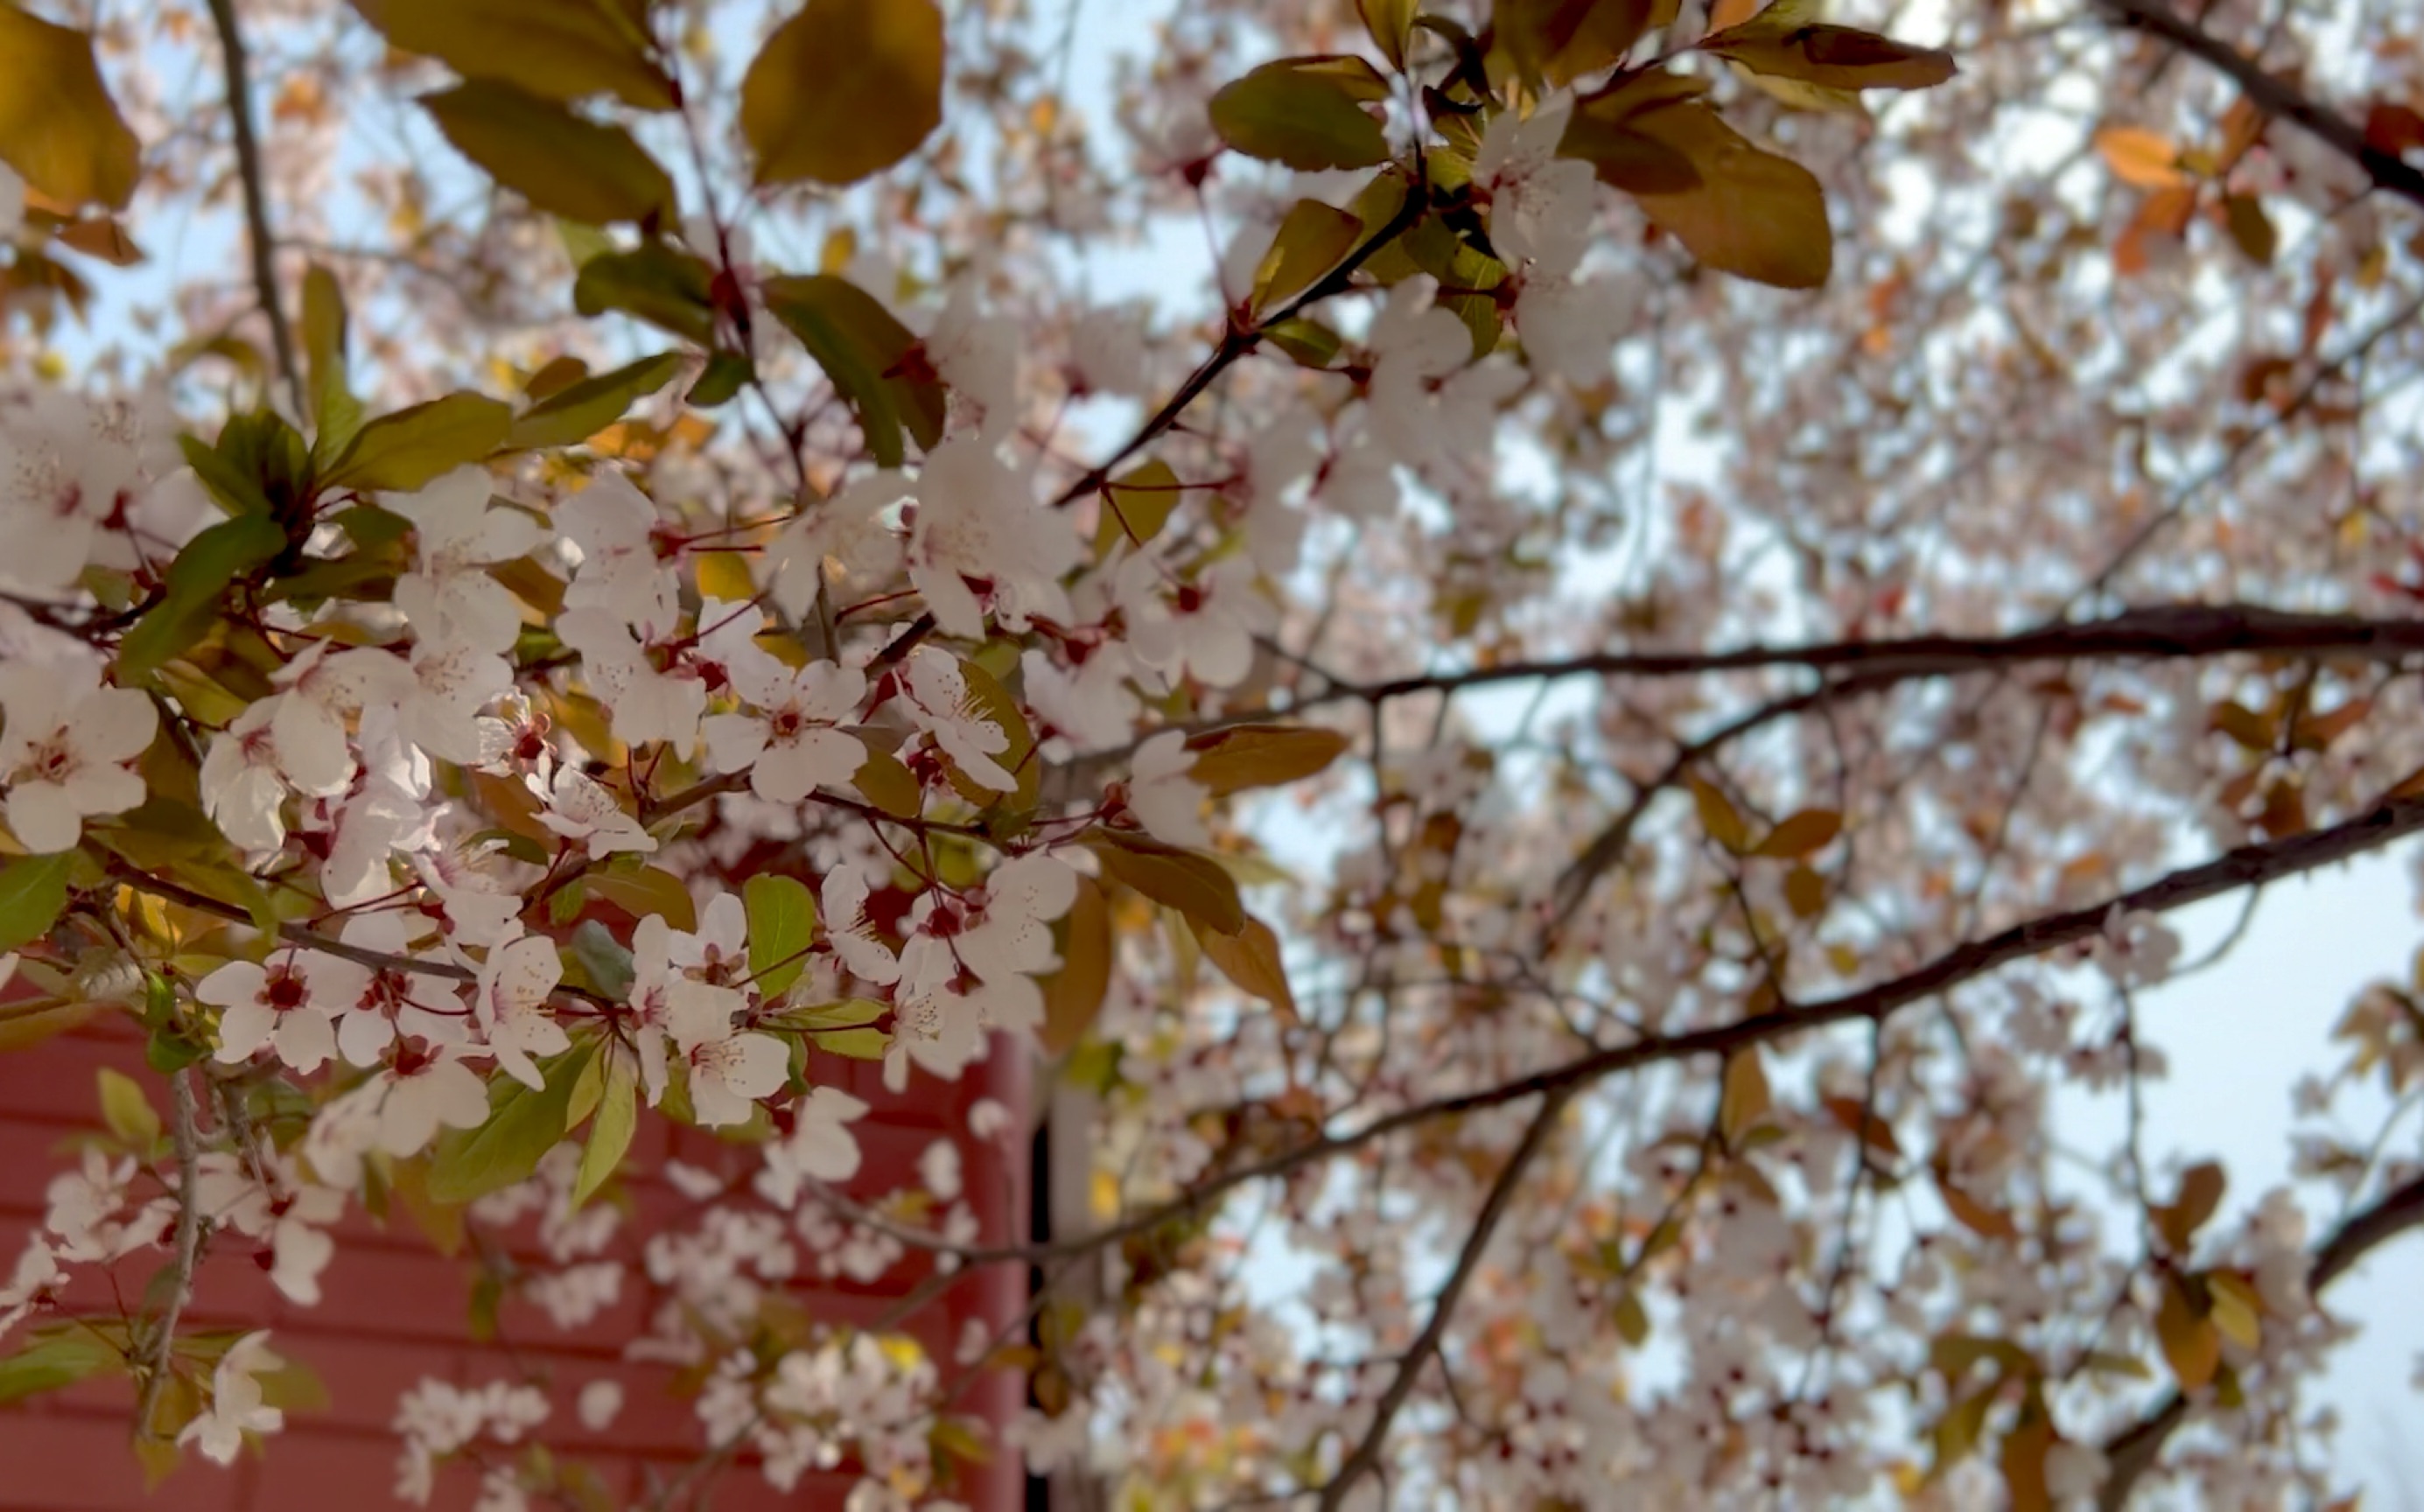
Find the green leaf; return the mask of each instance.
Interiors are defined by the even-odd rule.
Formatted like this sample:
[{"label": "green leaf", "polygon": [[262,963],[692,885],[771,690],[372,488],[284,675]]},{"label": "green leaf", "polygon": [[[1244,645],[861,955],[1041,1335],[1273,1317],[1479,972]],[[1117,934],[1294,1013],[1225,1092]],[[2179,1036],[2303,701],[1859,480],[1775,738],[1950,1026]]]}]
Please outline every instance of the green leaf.
[{"label": "green leaf", "polygon": [[769,279],[762,290],[769,309],[804,344],[851,406],[879,466],[898,466],[904,456],[900,432],[904,426],[921,447],[931,447],[940,438],[948,400],[944,385],[908,358],[919,348],[918,340],[869,294],[837,275],[816,275]]},{"label": "green leaf", "polygon": [[1654,21],[1654,0],[1499,0],[1493,11],[1499,36],[1527,75],[1539,77],[1554,85],[1566,85],[1580,75],[1606,70],[1622,58]]},{"label": "green leaf", "polygon": [[643,23],[619,5],[591,0],[352,0],[353,6],[398,49],[438,57],[468,78],[503,80],[545,100],[565,103],[604,92],[643,110],[669,110],[677,101],[672,82],[652,59],[654,47]]},{"label": "green leaf", "polygon": [[892,1011],[889,1004],[875,999],[849,998],[830,1003],[789,1010],[775,1016],[773,1021],[788,1028],[802,1030],[829,1030],[862,1027],[876,1023]]},{"label": "green leaf", "polygon": [[1753,146],[1700,102],[1682,99],[1638,112],[1623,123],[1631,132],[1674,152],[1689,164],[1698,182],[1676,192],[1628,189],[1650,219],[1682,242],[1700,263],[1715,269],[1776,287],[1806,289],[1823,286],[1831,272],[1831,232],[1822,185],[1801,165]]},{"label": "green leaf", "polygon": [[160,1138],[163,1125],[156,1110],[152,1106],[141,1087],[133,1078],[105,1066],[97,1072],[99,1100],[104,1126],[134,1152],[148,1152]]},{"label": "green leaf", "polygon": [[88,35],[43,21],[11,5],[0,5],[0,160],[47,198],[74,207],[96,201],[121,210],[129,203],[139,175],[141,145],[117,110],[98,72]]},{"label": "green leaf", "polygon": [[603,924],[594,918],[582,921],[573,931],[567,946],[574,962],[588,979],[588,986],[618,1001],[628,996],[634,976],[632,952],[614,938]]},{"label": "green leaf", "polygon": [[685,395],[684,402],[693,407],[712,408],[728,401],[756,376],[754,365],[748,357],[737,353],[718,351],[711,354],[705,368]]},{"label": "green leaf", "polygon": [[303,331],[311,406],[315,427],[311,455],[324,462],[342,454],[361,428],[363,408],[349,390],[346,369],[347,343],[346,312],[342,290],[331,271],[316,263],[307,271],[303,294]]},{"label": "green leaf", "polygon": [[576,1208],[588,1200],[616,1170],[631,1143],[637,1122],[634,1058],[617,1046],[607,1051],[604,1083],[570,1198],[571,1205]]},{"label": "green leaf", "polygon": [[[1358,102],[1386,98],[1386,86],[1362,59],[1304,57],[1284,59],[1261,66],[1218,91],[1208,105],[1213,127],[1226,144],[1244,154],[1302,170],[1367,167],[1389,159],[1389,146],[1381,125]],[[1359,66],[1365,80],[1340,64]]]},{"label": "green leaf", "polygon": [[14,950],[47,934],[64,910],[72,851],[49,854],[19,857],[0,868],[0,951]]},{"label": "green leaf", "polygon": [[1107,876],[1220,933],[1235,936],[1244,930],[1247,919],[1234,877],[1216,861],[1198,853],[1140,836],[1098,830],[1078,842],[1095,853]]},{"label": "green leaf", "polygon": [[504,445],[514,418],[509,406],[482,395],[463,390],[367,422],[325,480],[327,486],[367,491],[412,491],[460,466],[482,459]]},{"label": "green leaf", "polygon": [[1343,349],[1344,342],[1338,333],[1321,323],[1298,315],[1261,327],[1264,341],[1301,367],[1316,370],[1327,370]]},{"label": "green leaf", "polygon": [[577,445],[622,418],[635,401],[662,388],[679,372],[683,359],[676,353],[662,353],[599,374],[585,377],[551,393],[513,422],[505,443],[513,450],[532,450]]},{"label": "green leaf", "polygon": [[703,259],[653,240],[629,251],[606,251],[581,263],[573,293],[575,309],[584,316],[619,310],[705,348],[714,343],[713,270]]},{"label": "green leaf", "polygon": [[558,104],[494,80],[476,80],[419,98],[449,141],[504,187],[514,190],[540,211],[585,223],[671,223],[678,215],[675,188],[667,172],[621,127],[589,121]]},{"label": "green leaf", "polygon": [[769,1001],[776,998],[799,978],[806,963],[806,953],[812,942],[817,915],[813,896],[803,883],[792,877],[760,873],[750,876],[743,884],[750,967],[757,989]]},{"label": "green leaf", "polygon": [[1098,558],[1106,554],[1114,543],[1124,540],[1140,546],[1157,536],[1183,496],[1179,478],[1168,464],[1156,458],[1135,469],[1106,485],[1105,501],[1095,531],[1095,548]]},{"label": "green leaf", "polygon": [[849,1058],[872,1060],[883,1058],[890,1043],[890,1036],[873,1027],[856,1027],[812,1034],[810,1038],[818,1047],[835,1055]]},{"label": "green leaf", "polygon": [[1298,199],[1284,216],[1255,274],[1249,300],[1257,316],[1276,310],[1313,286],[1347,258],[1362,239],[1362,217],[1316,199]]},{"label": "green leaf", "polygon": [[643,867],[629,870],[595,870],[582,879],[589,894],[614,904],[637,920],[654,915],[662,915],[669,926],[685,933],[696,931],[695,902],[680,880],[659,867]]},{"label": "green leaf", "polygon": [[577,1045],[542,1067],[544,1090],[534,1091],[509,1076],[498,1075],[491,1089],[491,1116],[486,1123],[471,1131],[451,1130],[439,1138],[427,1181],[427,1197],[439,1203],[465,1203],[529,1178],[540,1161],[566,1136],[573,1090],[599,1047],[593,1042]]},{"label": "green leaf", "polygon": [[1357,0],[1358,12],[1374,42],[1394,69],[1403,70],[1417,8],[1417,0]]},{"label": "green leaf", "polygon": [[198,533],[172,562],[166,576],[166,596],[127,632],[120,644],[117,672],[120,683],[141,682],[167,662],[190,649],[209,633],[227,588],[239,577],[278,556],[287,546],[286,532],[269,516],[251,514],[222,521]]},{"label": "green leaf", "polygon": [[42,1336],[13,1355],[0,1361],[0,1407],[32,1395],[66,1387],[104,1373],[117,1374],[125,1371],[125,1357],[104,1338],[72,1325]]},{"label": "green leaf", "polygon": [[833,185],[849,184],[893,165],[916,150],[940,122],[945,55],[942,14],[932,0],[812,0],[771,35],[748,69],[741,88],[740,125],[757,158],[757,180],[761,184],[812,182]]}]

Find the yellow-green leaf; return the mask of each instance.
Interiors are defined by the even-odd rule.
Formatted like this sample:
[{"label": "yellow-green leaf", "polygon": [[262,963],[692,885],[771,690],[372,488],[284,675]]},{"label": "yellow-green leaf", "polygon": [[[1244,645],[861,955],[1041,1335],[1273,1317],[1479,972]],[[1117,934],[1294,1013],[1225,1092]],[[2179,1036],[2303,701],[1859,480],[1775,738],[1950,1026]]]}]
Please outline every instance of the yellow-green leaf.
[{"label": "yellow-green leaf", "polygon": [[1374,42],[1394,69],[1402,70],[1418,6],[1416,0],[1357,0],[1358,12]]},{"label": "yellow-green leaf", "polygon": [[1493,10],[1500,40],[1522,70],[1560,87],[1582,75],[1604,71],[1621,60],[1653,22],[1653,0],[1499,0]]},{"label": "yellow-green leaf", "polygon": [[1693,99],[1660,104],[1625,118],[1629,131],[1672,151],[1690,165],[1698,182],[1690,187],[1672,191],[1629,190],[1651,221],[1679,240],[1699,262],[1717,270],[1782,288],[1803,289],[1823,286],[1831,271],[1831,233],[1822,187],[1816,178],[1795,162],[1759,149],[1724,123],[1713,109]]},{"label": "yellow-green leaf", "polygon": [[655,47],[644,25],[620,6],[593,0],[352,0],[354,7],[398,49],[437,57],[468,78],[501,80],[549,101],[566,103],[607,92],[628,104],[646,110],[671,110],[677,99],[671,81],[651,58]]},{"label": "yellow-green leaf", "polygon": [[660,242],[646,242],[631,250],[602,252],[581,263],[573,292],[575,310],[586,316],[618,310],[704,347],[714,343],[715,311],[712,296],[714,270],[700,258]]},{"label": "yellow-green leaf", "polygon": [[1260,920],[1248,915],[1243,930],[1232,935],[1219,932],[1190,919],[1190,925],[1204,954],[1236,987],[1269,1004],[1285,1022],[1295,1022],[1299,1016],[1274,931]]},{"label": "yellow-green leaf", "polygon": [[562,1140],[567,1129],[573,1091],[598,1048],[595,1042],[583,1043],[550,1060],[542,1068],[544,1088],[534,1091],[510,1076],[497,1075],[491,1087],[491,1117],[475,1130],[448,1130],[437,1142],[426,1183],[427,1198],[439,1203],[464,1203],[528,1178],[550,1150]]},{"label": "yellow-green leaf", "polygon": [[2226,228],[2233,242],[2249,260],[2259,267],[2270,267],[2278,248],[2278,233],[2257,197],[2247,194],[2225,195],[2223,203]]},{"label": "yellow-green leaf", "polygon": [[368,491],[411,491],[459,466],[484,458],[505,444],[514,417],[508,405],[467,390],[422,404],[367,422],[324,481],[327,486]]},{"label": "yellow-green leaf", "polygon": [[1302,170],[1371,167],[1388,159],[1389,146],[1380,123],[1364,109],[1361,101],[1386,98],[1386,83],[1363,60],[1303,56],[1265,64],[1217,91],[1208,105],[1213,127],[1224,142],[1244,154]]},{"label": "yellow-green leaf", "polygon": [[66,905],[68,877],[73,851],[47,854],[19,857],[0,867],[0,951],[13,950],[47,934]]},{"label": "yellow-green leaf", "polygon": [[1105,502],[1095,531],[1096,556],[1106,555],[1114,543],[1124,540],[1139,545],[1152,541],[1161,531],[1182,496],[1179,477],[1168,464],[1157,459],[1140,466],[1105,485]]},{"label": "yellow-green leaf", "polygon": [[1713,839],[1730,851],[1740,853],[1748,850],[1750,845],[1748,826],[1730,800],[1719,787],[1700,777],[1693,776],[1688,781],[1702,829]]},{"label": "yellow-green leaf", "polygon": [[1257,317],[1277,309],[1316,283],[1347,258],[1360,241],[1364,224],[1359,216],[1316,199],[1299,199],[1285,215],[1255,273],[1250,303]]},{"label": "yellow-green leaf", "polygon": [[1220,933],[1234,935],[1242,931],[1247,919],[1236,882],[1229,872],[1211,858],[1140,836],[1098,831],[1080,841],[1096,854],[1107,876]]},{"label": "yellow-green leaf", "polygon": [[675,353],[662,353],[599,374],[580,378],[557,389],[512,422],[506,443],[511,449],[540,449],[576,445],[622,418],[635,401],[662,388],[679,372],[682,359]]},{"label": "yellow-green leaf", "polygon": [[690,933],[697,929],[694,900],[680,880],[661,867],[644,867],[629,871],[598,869],[587,873],[582,880],[587,894],[614,904],[636,919],[662,915],[670,928]]},{"label": "yellow-green leaf", "polygon": [[323,461],[340,454],[359,431],[362,419],[361,406],[349,389],[347,370],[347,315],[342,288],[329,269],[316,263],[307,270],[303,291],[303,334],[311,407],[315,425],[312,454]]},{"label": "yellow-green leaf", "polygon": [[1062,926],[1066,936],[1060,941],[1061,968],[1042,983],[1045,1005],[1041,1038],[1047,1052],[1063,1055],[1076,1045],[1098,1014],[1108,993],[1114,943],[1108,902],[1101,889],[1091,878],[1078,878],[1076,894]]},{"label": "yellow-green leaf", "polygon": [[757,990],[769,1001],[778,997],[803,974],[818,916],[813,897],[804,883],[792,877],[760,873],[750,876],[743,884],[750,968]]},{"label": "yellow-green leaf", "polygon": [[750,66],[741,88],[740,123],[756,157],[759,183],[812,182],[839,186],[888,167],[915,151],[940,122],[945,55],[942,14],[932,0],[812,0],[773,33]]},{"label": "yellow-green leaf", "polygon": [[604,1082],[570,1198],[571,1206],[577,1207],[593,1195],[616,1170],[631,1143],[637,1122],[634,1058],[616,1045],[607,1049]]},{"label": "yellow-green leaf", "polygon": [[140,143],[120,115],[98,72],[88,35],[36,18],[11,4],[0,4],[0,159],[47,199],[71,207],[96,202],[122,210],[130,200],[139,174]]},{"label": "yellow-green leaf", "polygon": [[769,279],[762,289],[769,309],[804,344],[851,406],[878,465],[896,466],[904,458],[901,432],[904,427],[922,448],[939,440],[948,403],[947,390],[926,371],[907,361],[918,341],[880,301],[840,276],[822,274]]},{"label": "yellow-green leaf", "polygon": [[898,819],[915,820],[922,813],[923,792],[917,779],[898,758],[890,754],[869,749],[853,780],[853,785],[870,804],[885,813]]},{"label": "yellow-green leaf", "polygon": [[1190,738],[1186,744],[1196,756],[1188,775],[1217,798],[1248,788],[1280,786],[1306,779],[1325,770],[1349,746],[1348,738],[1336,730],[1306,725],[1254,724],[1240,725]]},{"label": "yellow-green leaf", "polygon": [[671,223],[678,214],[675,188],[666,171],[622,128],[590,121],[553,103],[496,80],[474,80],[420,98],[447,139],[501,184],[518,193],[538,210],[584,223]]},{"label": "yellow-green leaf", "polygon": [[162,1132],[162,1121],[139,1085],[131,1077],[106,1066],[97,1072],[99,1101],[104,1125],[122,1142],[135,1152],[148,1151],[159,1138]]}]

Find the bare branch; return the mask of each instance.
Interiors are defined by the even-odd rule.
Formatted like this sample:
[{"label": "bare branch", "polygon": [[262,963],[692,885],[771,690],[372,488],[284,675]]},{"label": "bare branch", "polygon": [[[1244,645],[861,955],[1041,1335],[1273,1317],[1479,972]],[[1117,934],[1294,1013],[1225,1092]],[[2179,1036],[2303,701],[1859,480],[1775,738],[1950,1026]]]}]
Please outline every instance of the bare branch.
[{"label": "bare branch", "polygon": [[147,1349],[142,1386],[135,1418],[136,1434],[147,1436],[171,1368],[178,1325],[192,1291],[193,1281],[207,1237],[207,1226],[199,1212],[196,1106],[189,1069],[169,1075],[170,1128],[178,1168],[177,1211],[169,1289]]},{"label": "bare branch", "polygon": [[2424,208],[2424,172],[2369,143],[2361,125],[2319,103],[2284,79],[2263,70],[2255,59],[2171,9],[2160,0],[2097,0],[2118,24],[2158,37],[2233,79],[2252,103],[2268,114],[2293,122],[2363,168],[2377,187]]},{"label": "bare branch", "polygon": [[1451,1272],[1437,1293],[1426,1326],[1403,1357],[1377,1406],[1366,1433],[1320,1493],[1319,1512],[1337,1512],[1356,1484],[1377,1465],[1392,1424],[1422,1373],[1437,1352],[1459,1299],[1503,1218],[1524,1174],[1546,1143],[1568,1102],[1580,1088],[1574,1084],[1549,1091],[1516,1148],[1497,1173]]},{"label": "bare branch", "polygon": [[305,407],[305,390],[296,358],[292,332],[279,297],[274,260],[275,245],[269,223],[263,170],[249,99],[247,57],[231,0],[210,0],[210,8],[220,41],[227,85],[227,93],[246,210],[252,277],[259,301],[269,321],[278,368],[298,409]]}]

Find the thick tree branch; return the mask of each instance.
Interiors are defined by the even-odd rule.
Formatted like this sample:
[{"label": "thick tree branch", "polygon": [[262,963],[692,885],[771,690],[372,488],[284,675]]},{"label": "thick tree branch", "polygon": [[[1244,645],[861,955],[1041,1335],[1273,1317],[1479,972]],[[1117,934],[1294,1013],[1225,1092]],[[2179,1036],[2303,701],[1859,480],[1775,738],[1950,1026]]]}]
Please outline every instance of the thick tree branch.
[{"label": "thick tree branch", "polygon": [[1658,1064],[1724,1054],[1846,1023],[1877,1022],[2006,965],[2096,937],[2115,912],[2161,915],[2210,899],[2336,865],[2424,831],[2424,796],[2391,799],[2341,823],[2288,838],[2244,846],[2087,907],[2040,916],[1950,950],[1910,972],[1833,998],[1694,1031],[1644,1038],[1498,1084],[1401,1108],[1346,1133],[1324,1136],[1212,1175],[1175,1199],[1066,1244],[982,1248],[925,1244],[973,1263],[1030,1262],[1067,1253],[1072,1247],[1117,1243],[1201,1211],[1240,1186],[1286,1175],[1415,1126],[1544,1094],[1576,1091],[1614,1075]]},{"label": "thick tree branch", "polygon": [[1319,1512],[1338,1512],[1356,1485],[1378,1464],[1394,1420],[1439,1347],[1457,1306],[1529,1168],[1543,1148],[1577,1087],[1569,1087],[1549,1092],[1517,1146],[1497,1173],[1451,1272],[1437,1293],[1425,1327],[1399,1361],[1364,1434],[1321,1492]]},{"label": "thick tree branch", "polygon": [[221,44],[228,99],[247,217],[251,270],[258,298],[270,325],[277,365],[299,413],[308,407],[291,330],[279,296],[274,261],[275,244],[270,228],[263,171],[249,98],[247,56],[231,0],[210,0],[210,8]]},{"label": "thick tree branch", "polygon": [[[2390,1191],[2349,1218],[2317,1249],[2307,1283],[2310,1294],[2319,1295],[2374,1249],[2424,1223],[2424,1178],[2418,1178]],[[2193,1406],[2176,1391],[2137,1424],[2108,1440],[2102,1447],[2109,1463],[2108,1475],[2099,1494],[2100,1512],[2122,1512],[2139,1480],[2152,1468],[2168,1440],[2187,1420]]]},{"label": "thick tree branch", "polygon": [[2099,7],[2122,25],[2160,38],[2233,79],[2250,102],[2265,113],[2293,122],[2363,168],[2377,187],[2424,208],[2424,171],[2368,143],[2362,126],[2314,100],[2288,82],[2263,70],[2255,59],[2180,15],[2161,0],[2098,0]]},{"label": "thick tree branch", "polygon": [[1362,684],[1342,684],[1308,701],[1386,700],[1427,692],[1453,692],[1505,683],[1583,676],[1671,677],[1783,667],[1845,674],[1849,691],[1925,677],[1964,675],[2041,661],[2183,661],[2239,652],[2302,656],[2348,655],[2387,661],[2424,653],[2424,618],[2389,619],[2283,611],[2254,604],[2174,603],[2150,606],[2087,622],[2051,624],[2002,636],[1925,635],[1882,640],[1746,646],[1704,652],[1608,651]]}]

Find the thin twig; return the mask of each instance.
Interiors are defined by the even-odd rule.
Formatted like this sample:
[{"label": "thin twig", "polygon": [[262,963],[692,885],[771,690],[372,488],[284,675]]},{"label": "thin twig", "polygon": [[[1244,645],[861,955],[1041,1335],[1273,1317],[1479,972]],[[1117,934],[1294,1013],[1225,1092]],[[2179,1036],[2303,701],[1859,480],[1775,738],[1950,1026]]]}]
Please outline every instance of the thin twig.
[{"label": "thin twig", "polygon": [[170,1127],[178,1166],[178,1202],[170,1287],[146,1354],[144,1380],[135,1417],[137,1434],[150,1435],[154,1413],[170,1373],[178,1324],[189,1297],[207,1233],[207,1224],[200,1215],[198,1181],[198,1145],[195,1125],[196,1105],[189,1068],[169,1075]]},{"label": "thin twig", "polygon": [[1437,1294],[1424,1329],[1400,1360],[1362,1440],[1321,1491],[1319,1512],[1337,1512],[1356,1484],[1375,1467],[1385,1445],[1390,1427],[1423,1371],[1437,1352],[1459,1302],[1507,1211],[1525,1171],[1545,1146],[1565,1106],[1579,1089],[1579,1084],[1550,1090],[1516,1148],[1498,1172],[1460,1251],[1456,1265]]},{"label": "thin twig", "polygon": [[221,42],[228,99],[247,217],[252,276],[258,297],[270,325],[277,365],[299,414],[308,409],[305,389],[296,359],[293,336],[279,297],[274,260],[275,245],[270,227],[263,165],[250,105],[247,54],[231,0],[210,0],[210,9]]}]

